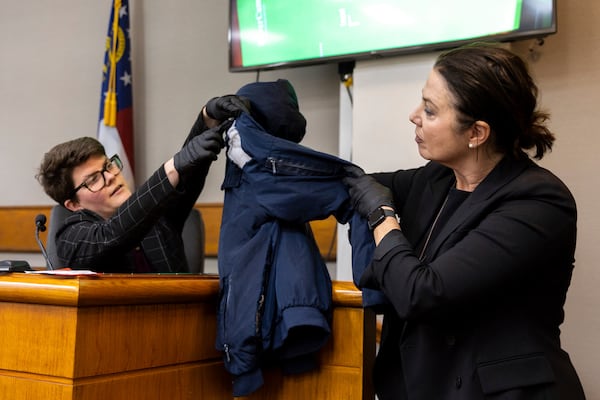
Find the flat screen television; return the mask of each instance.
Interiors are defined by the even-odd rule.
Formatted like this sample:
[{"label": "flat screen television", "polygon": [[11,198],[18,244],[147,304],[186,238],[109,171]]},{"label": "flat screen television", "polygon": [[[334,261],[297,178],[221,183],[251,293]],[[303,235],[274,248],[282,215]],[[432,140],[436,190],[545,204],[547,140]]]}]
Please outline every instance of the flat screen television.
[{"label": "flat screen television", "polygon": [[230,72],[269,69],[332,62],[339,62],[420,52],[443,50],[476,40],[497,41],[510,41],[543,37],[556,32],[556,0],[230,0],[229,42]]}]

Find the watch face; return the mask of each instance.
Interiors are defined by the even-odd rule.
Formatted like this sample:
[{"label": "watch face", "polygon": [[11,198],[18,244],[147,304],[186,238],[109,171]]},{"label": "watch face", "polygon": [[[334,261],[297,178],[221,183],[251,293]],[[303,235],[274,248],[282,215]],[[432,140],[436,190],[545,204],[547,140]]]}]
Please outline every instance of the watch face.
[{"label": "watch face", "polygon": [[388,217],[396,217],[395,211],[379,207],[368,215],[368,224],[370,229],[372,230],[384,221]]},{"label": "watch face", "polygon": [[373,229],[381,223],[386,217],[383,209],[379,208],[377,208],[377,209],[370,213],[368,217],[368,222],[370,229]]}]

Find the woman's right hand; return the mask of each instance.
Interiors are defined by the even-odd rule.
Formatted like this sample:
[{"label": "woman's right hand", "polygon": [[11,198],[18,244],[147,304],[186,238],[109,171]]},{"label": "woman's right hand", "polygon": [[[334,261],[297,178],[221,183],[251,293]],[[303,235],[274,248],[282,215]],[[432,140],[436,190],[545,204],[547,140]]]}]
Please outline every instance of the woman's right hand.
[{"label": "woman's right hand", "polygon": [[365,218],[379,207],[386,206],[394,210],[393,200],[393,196],[389,188],[376,181],[372,176],[365,174],[363,170],[355,166],[350,166],[345,168],[348,175],[342,180],[348,187],[351,202],[355,210]]}]

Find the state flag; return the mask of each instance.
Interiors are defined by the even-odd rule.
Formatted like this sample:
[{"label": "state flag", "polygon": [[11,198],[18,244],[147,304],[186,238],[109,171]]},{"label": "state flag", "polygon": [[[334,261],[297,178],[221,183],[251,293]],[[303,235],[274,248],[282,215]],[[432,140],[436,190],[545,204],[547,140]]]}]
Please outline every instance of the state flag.
[{"label": "state flag", "polygon": [[129,5],[128,0],[114,0],[112,5],[105,50],[100,106],[100,111],[97,138],[104,145],[108,158],[117,153],[123,162],[124,167],[122,172],[131,189],[135,190],[134,173],[134,147],[133,124],[132,74],[130,54],[129,19]]}]

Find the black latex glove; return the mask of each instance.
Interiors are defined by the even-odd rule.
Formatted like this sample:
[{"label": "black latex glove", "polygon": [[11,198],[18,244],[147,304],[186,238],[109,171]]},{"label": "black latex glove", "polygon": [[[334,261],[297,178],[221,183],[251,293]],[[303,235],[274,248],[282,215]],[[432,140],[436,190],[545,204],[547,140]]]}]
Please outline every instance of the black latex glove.
[{"label": "black latex glove", "polygon": [[203,132],[208,129],[204,121],[204,119],[202,115],[202,112],[200,112],[197,117],[197,118],[188,135],[184,143],[184,146],[193,138],[199,135]]},{"label": "black latex glove", "polygon": [[205,106],[207,115],[211,118],[219,121],[223,121],[230,118],[236,118],[243,112],[249,113],[250,105],[249,100],[243,97],[234,95],[227,95],[219,97],[215,97],[208,101]]},{"label": "black latex glove", "polygon": [[372,176],[365,174],[363,170],[355,166],[350,166],[345,168],[345,170],[348,176],[343,179],[343,183],[347,185],[353,207],[358,213],[365,217],[378,208],[382,206],[388,206],[394,209],[393,200],[393,196],[389,188],[376,181]]},{"label": "black latex glove", "polygon": [[181,174],[185,174],[199,166],[205,165],[217,159],[217,156],[224,145],[223,132],[227,130],[232,124],[233,120],[227,120],[216,127],[209,129],[194,137],[177,153],[173,156],[175,169]]}]

